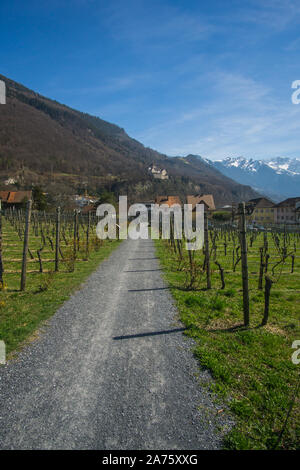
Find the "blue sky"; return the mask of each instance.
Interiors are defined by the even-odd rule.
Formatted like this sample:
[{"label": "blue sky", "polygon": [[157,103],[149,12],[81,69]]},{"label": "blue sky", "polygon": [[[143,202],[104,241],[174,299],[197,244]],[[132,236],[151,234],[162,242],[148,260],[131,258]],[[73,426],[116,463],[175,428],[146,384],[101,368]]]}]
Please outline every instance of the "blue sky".
[{"label": "blue sky", "polygon": [[300,106],[291,103],[292,82],[300,78],[300,0],[202,0],[110,0],[29,0],[25,1],[0,0],[0,73],[22,83],[40,93],[80,110],[91,113],[125,128],[128,134],[146,145],[170,155],[198,154],[213,159],[241,155],[254,158],[271,158],[275,156],[300,156]]}]

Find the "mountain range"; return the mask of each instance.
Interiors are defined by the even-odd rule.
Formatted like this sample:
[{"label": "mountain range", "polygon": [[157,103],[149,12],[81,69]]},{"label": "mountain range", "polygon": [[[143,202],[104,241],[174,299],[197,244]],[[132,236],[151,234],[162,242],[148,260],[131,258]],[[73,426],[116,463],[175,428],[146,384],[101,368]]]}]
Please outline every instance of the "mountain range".
[{"label": "mountain range", "polygon": [[221,160],[212,162],[207,160],[207,162],[227,176],[237,181],[242,184],[250,185],[254,189],[260,193],[269,197],[275,201],[279,201],[289,197],[295,197],[300,195],[300,158],[293,158],[279,157],[268,160],[262,160],[248,159],[241,157],[234,158],[230,157]]},{"label": "mountain range", "polygon": [[[38,184],[47,192],[54,195],[59,199],[65,194],[82,193],[85,189],[91,194],[99,193],[104,190],[110,190],[116,194],[127,194],[132,201],[152,199],[157,195],[182,195],[200,193],[213,193],[217,205],[245,200],[258,196],[257,192],[247,185],[238,183],[224,174],[215,166],[204,159],[191,155],[184,157],[170,157],[145,146],[131,137],[120,127],[94,116],[76,110],[45,97],[0,74],[0,79],[6,83],[7,95],[6,105],[0,105],[0,189],[29,189],[33,184]],[[149,175],[148,168],[152,163],[167,170],[170,179],[164,181],[158,180]]]}]

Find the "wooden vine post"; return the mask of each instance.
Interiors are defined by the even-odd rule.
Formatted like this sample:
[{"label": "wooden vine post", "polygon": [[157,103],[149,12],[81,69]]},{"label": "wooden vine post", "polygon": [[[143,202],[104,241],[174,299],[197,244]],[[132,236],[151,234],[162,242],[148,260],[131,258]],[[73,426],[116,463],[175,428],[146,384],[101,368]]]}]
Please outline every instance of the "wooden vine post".
[{"label": "wooden vine post", "polygon": [[241,251],[242,273],[243,299],[243,308],[244,322],[244,326],[249,326],[250,317],[249,310],[249,292],[248,269],[247,249],[246,228],[245,204],[245,202],[239,204],[239,223],[240,241]]},{"label": "wooden vine post", "polygon": [[265,276],[265,306],[263,319],[261,325],[264,326],[267,324],[269,315],[269,314],[270,294],[273,282],[268,276]]},{"label": "wooden vine post", "polygon": [[209,243],[208,221],[208,218],[206,213],[204,213],[204,240],[205,246],[206,274],[207,285],[207,289],[211,289],[211,281],[210,262]]},{"label": "wooden vine post", "polygon": [[89,255],[89,237],[91,221],[91,214],[89,210],[88,213],[87,218],[88,216],[87,222],[86,239],[86,258],[88,261]]},{"label": "wooden vine post", "polygon": [[59,270],[59,263],[60,243],[60,221],[61,211],[60,207],[57,207],[56,214],[56,234],[55,253],[55,272],[58,272]]},{"label": "wooden vine post", "polygon": [[28,200],[26,205],[25,226],[24,236],[23,249],[22,267],[21,276],[21,291],[24,291],[26,286],[26,278],[27,260],[27,256],[29,240],[29,233],[30,223],[31,213],[32,201]]},{"label": "wooden vine post", "polygon": [[74,211],[74,225],[73,230],[74,228],[73,237],[73,255],[74,259],[76,259],[77,235],[78,216],[78,213],[76,209]]},{"label": "wooden vine post", "polygon": [[260,249],[260,269],[259,274],[258,289],[261,290],[263,289],[263,274],[265,269],[264,256],[264,249],[262,246]]}]

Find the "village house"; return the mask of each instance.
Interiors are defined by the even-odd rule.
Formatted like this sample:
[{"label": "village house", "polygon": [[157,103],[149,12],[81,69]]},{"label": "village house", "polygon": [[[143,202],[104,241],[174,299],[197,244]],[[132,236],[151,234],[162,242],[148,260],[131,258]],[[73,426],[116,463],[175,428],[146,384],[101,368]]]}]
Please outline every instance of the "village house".
[{"label": "village house", "polygon": [[188,195],[186,199],[187,199],[187,204],[191,204],[192,206],[192,210],[194,211],[196,207],[196,204],[204,204],[204,210],[207,211],[214,211],[215,209],[215,205],[214,198],[212,194],[200,194],[198,195]]},{"label": "village house", "polygon": [[296,222],[299,223],[300,223],[300,201],[296,203]]},{"label": "village house", "polygon": [[[194,211],[196,207],[196,204],[204,204],[204,211],[215,211],[215,205],[213,195],[209,194],[203,194],[201,195],[194,195],[196,196],[190,195],[186,196],[186,203],[192,205],[192,210]],[[173,204],[177,204],[182,205],[182,203],[179,196],[157,196],[155,199],[155,203],[160,205],[165,204],[169,206],[170,208]]]},{"label": "village house", "polygon": [[148,171],[154,178],[162,180],[166,180],[168,179],[168,175],[166,169],[161,169],[155,165],[154,164],[150,164],[152,165],[148,168]]},{"label": "village house", "polygon": [[83,207],[88,205],[92,205],[97,202],[98,198],[92,196],[84,195],[76,195],[72,197],[77,208],[83,208]]},{"label": "village house", "polygon": [[181,201],[179,197],[180,196],[157,196],[155,199],[155,204],[160,204],[158,205],[164,204],[169,206],[169,207],[173,205],[173,204],[177,204],[182,205]]},{"label": "village house", "polygon": [[295,223],[299,221],[298,215],[299,213],[297,210],[297,205],[300,201],[300,197],[295,197],[293,198],[289,198],[281,202],[275,206],[276,208],[276,214],[275,219],[276,223],[282,224],[287,223],[291,224]]},{"label": "village house", "polygon": [[24,203],[32,198],[32,191],[30,190],[28,191],[0,191],[0,195],[1,203],[3,208],[21,208]]},{"label": "village house", "polygon": [[252,199],[246,203],[247,218],[250,223],[264,224],[273,224],[275,221],[275,204],[270,200],[266,198],[262,197],[260,198]]}]

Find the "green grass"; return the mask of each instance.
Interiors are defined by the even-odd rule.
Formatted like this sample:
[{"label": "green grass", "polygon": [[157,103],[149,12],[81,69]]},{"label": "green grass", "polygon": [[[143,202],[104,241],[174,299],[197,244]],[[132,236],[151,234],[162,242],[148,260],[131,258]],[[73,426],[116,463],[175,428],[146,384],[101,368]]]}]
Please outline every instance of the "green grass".
[{"label": "green grass", "polygon": [[[232,270],[232,251],[229,243],[227,249],[228,255],[224,256],[223,244],[219,242],[216,259],[224,266],[226,286],[224,290],[220,289],[220,279],[217,267],[212,262],[212,290],[206,290],[205,277],[203,273],[195,290],[185,290],[188,262],[179,265],[177,256],[167,242],[160,240],[156,242],[158,255],[178,308],[181,320],[188,328],[185,333],[192,337],[196,343],[194,352],[201,366],[210,370],[214,379],[210,386],[216,397],[221,397],[226,404],[227,413],[232,413],[236,424],[233,429],[225,438],[224,446],[228,449],[272,449],[276,443],[299,379],[300,365],[294,365],[291,360],[293,340],[300,339],[299,315],[300,301],[300,277],[299,240],[294,274],[290,274],[288,262],[284,267],[277,283],[272,286],[269,324],[265,327],[260,327],[264,306],[264,293],[257,288],[259,265],[259,248],[262,244],[262,236],[258,236],[249,252],[249,274],[251,323],[249,328],[243,328],[241,278],[240,263],[234,274]],[[300,410],[298,397],[279,448],[288,449],[299,449],[300,437]],[[277,261],[275,248],[269,240],[270,267]],[[197,254],[196,259],[203,264],[203,252]]]},{"label": "green grass", "polygon": [[[44,321],[51,317],[62,303],[69,298],[70,294],[92,273],[103,259],[107,258],[120,242],[116,240],[98,243],[91,249],[88,261],[76,261],[73,273],[69,271],[70,267],[68,262],[60,262],[60,272],[54,273],[54,265],[53,261],[44,263],[44,267],[48,272],[42,273],[36,272],[27,274],[26,292],[20,292],[20,273],[4,273],[4,288],[0,292],[0,339],[5,341],[8,357],[11,357],[13,353],[19,350],[26,341],[32,340],[36,337],[35,333]],[[3,254],[5,271],[19,270],[21,265],[19,261],[15,262],[7,261],[11,259],[21,259],[22,243],[15,232],[4,219],[3,236]],[[36,248],[41,246],[40,241],[31,234],[30,245],[32,253],[36,254]],[[46,259],[55,258],[50,246],[43,250],[43,257]],[[38,271],[38,262],[28,263],[28,270]],[[78,254],[78,258],[83,258],[85,254],[84,245]],[[65,256],[71,250],[65,246],[64,250]]]}]

